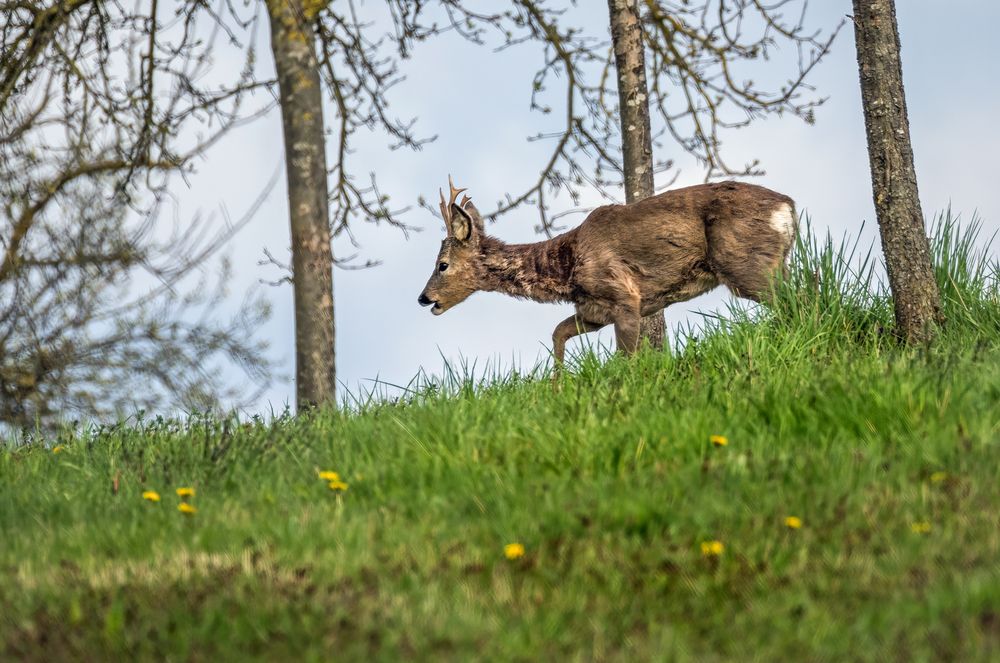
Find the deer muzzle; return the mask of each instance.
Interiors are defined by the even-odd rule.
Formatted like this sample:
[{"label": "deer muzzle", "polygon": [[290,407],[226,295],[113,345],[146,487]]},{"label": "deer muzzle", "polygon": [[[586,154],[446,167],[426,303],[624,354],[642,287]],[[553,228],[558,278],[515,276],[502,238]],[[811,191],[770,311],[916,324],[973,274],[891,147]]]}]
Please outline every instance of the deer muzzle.
[{"label": "deer muzzle", "polygon": [[425,293],[421,293],[418,299],[418,303],[422,306],[432,306],[431,312],[435,315],[443,314],[444,310],[437,301],[429,298]]}]

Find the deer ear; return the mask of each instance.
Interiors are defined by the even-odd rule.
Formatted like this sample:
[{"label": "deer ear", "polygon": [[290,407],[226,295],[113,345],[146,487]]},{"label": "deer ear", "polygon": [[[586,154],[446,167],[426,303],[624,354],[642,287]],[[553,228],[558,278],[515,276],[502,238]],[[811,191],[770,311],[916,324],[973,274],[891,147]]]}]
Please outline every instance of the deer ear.
[{"label": "deer ear", "polygon": [[467,211],[458,205],[453,203],[451,207],[450,222],[450,230],[453,237],[460,241],[465,241],[470,237],[472,232],[473,218]]},{"label": "deer ear", "polygon": [[481,236],[486,233],[485,231],[483,219],[480,213],[468,196],[464,196],[461,202],[461,206],[463,209],[470,217],[475,228]]}]

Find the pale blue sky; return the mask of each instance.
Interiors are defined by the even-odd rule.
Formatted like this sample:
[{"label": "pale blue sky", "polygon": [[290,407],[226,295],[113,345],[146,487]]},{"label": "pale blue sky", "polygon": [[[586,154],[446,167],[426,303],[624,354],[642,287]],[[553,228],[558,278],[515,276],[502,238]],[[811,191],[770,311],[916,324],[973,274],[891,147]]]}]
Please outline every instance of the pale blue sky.
[{"label": "pale blue sky", "polygon": [[[529,367],[546,354],[552,328],[572,307],[516,301],[496,294],[479,294],[439,318],[415,303],[431,270],[443,231],[435,217],[416,207],[405,220],[424,229],[407,240],[390,228],[355,227],[364,257],[383,261],[377,269],[335,272],[338,376],[352,391],[371,388],[373,378],[404,385],[421,369],[440,374],[444,359]],[[546,147],[526,142],[525,137],[538,131],[545,119],[528,111],[531,79],[541,52],[526,48],[498,53],[446,36],[420,45],[403,69],[409,78],[392,92],[393,110],[400,117],[418,116],[423,133],[440,137],[420,152],[389,151],[382,136],[359,136],[355,172],[376,171],[381,186],[400,205],[414,202],[419,194],[432,199],[450,174],[487,208],[505,192],[523,189],[538,173]],[[992,37],[1000,19],[1000,3],[966,0],[944,3],[925,0],[897,1],[903,51],[904,73],[919,184],[925,215],[932,216],[950,205],[967,219],[976,211],[984,219],[987,235],[1000,228],[1000,190],[995,163],[1000,146],[996,129],[1000,88]],[[768,174],[754,181],[792,196],[820,231],[857,234],[866,220],[865,239],[875,239],[874,219],[852,30],[847,25],[830,55],[810,80],[829,101],[819,109],[814,127],[792,117],[772,118],[725,136],[725,153],[734,164],[758,157]],[[183,213],[225,205],[235,217],[269,179],[282,155],[280,120],[277,112],[223,140],[204,160],[190,189],[177,189]],[[283,178],[259,213],[228,250],[238,274],[232,289],[234,304],[258,280],[276,278],[275,272],[257,265],[265,247],[277,255],[287,255],[288,229]],[[287,378],[293,376],[293,325],[290,286],[264,288],[274,307],[274,318],[262,331]],[[534,241],[535,215],[526,207],[487,229],[507,241]],[[715,310],[727,295],[720,291],[667,310],[671,326],[699,320],[696,311]],[[849,1],[813,0],[811,13],[813,25],[831,26],[851,10]],[[257,406],[263,413],[293,401],[294,385],[288,381],[274,385]],[[703,173],[666,143],[658,157],[676,159],[683,170],[675,187],[701,181]],[[605,31],[606,3],[589,0],[583,12],[592,16],[595,34]],[[334,246],[338,254],[354,253],[345,239]]]}]

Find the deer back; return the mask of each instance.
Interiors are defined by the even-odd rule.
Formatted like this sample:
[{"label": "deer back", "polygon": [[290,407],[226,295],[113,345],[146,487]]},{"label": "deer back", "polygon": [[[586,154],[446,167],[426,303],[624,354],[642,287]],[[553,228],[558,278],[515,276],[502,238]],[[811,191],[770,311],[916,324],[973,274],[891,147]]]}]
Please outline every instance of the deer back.
[{"label": "deer back", "polygon": [[[616,288],[634,288],[644,303],[642,308],[689,298],[721,283],[727,285],[740,295],[756,298],[763,296],[776,272],[780,271],[794,240],[796,229],[794,203],[789,197],[759,186],[735,182],[724,182],[694,186],[670,191],[628,205],[613,205],[595,209],[578,230],[576,277],[582,289],[598,296]],[[625,278],[615,278],[624,271]]]}]

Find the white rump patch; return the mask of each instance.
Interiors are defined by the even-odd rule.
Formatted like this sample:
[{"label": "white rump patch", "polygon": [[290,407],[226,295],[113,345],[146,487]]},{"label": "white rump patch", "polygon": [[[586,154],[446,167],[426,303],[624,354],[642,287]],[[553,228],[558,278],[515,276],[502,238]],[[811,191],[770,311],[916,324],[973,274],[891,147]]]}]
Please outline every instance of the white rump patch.
[{"label": "white rump patch", "polygon": [[781,234],[789,240],[794,239],[796,227],[796,221],[792,212],[791,206],[787,203],[783,203],[773,212],[770,218],[770,224],[774,230]]}]

